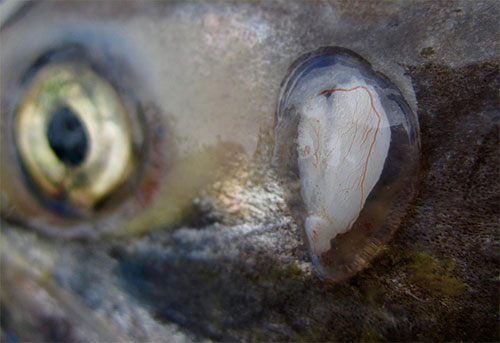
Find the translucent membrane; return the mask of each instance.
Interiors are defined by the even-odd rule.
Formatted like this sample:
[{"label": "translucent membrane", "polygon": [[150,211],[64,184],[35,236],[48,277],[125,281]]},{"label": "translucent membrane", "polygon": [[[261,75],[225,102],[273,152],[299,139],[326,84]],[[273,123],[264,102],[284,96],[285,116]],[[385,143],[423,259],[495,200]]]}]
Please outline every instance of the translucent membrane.
[{"label": "translucent membrane", "polygon": [[415,192],[414,186],[418,169],[419,146],[418,121],[396,86],[385,77],[373,71],[369,63],[351,51],[338,48],[324,48],[301,58],[293,65],[281,91],[275,129],[276,141],[274,160],[289,182],[291,189],[290,202],[297,213],[297,219],[302,223],[313,262],[321,276],[336,280],[347,278],[367,266],[385,245],[399,225]]}]

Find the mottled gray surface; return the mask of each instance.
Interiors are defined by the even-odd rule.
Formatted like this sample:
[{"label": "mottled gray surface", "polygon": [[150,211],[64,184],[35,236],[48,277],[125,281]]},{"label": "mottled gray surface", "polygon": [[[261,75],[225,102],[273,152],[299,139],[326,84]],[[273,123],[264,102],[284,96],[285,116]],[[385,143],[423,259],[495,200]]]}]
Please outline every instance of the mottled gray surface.
[{"label": "mottled gray surface", "polygon": [[[156,61],[134,60],[138,68],[161,65],[163,48],[167,57],[180,62],[184,52],[187,66],[212,67],[199,83],[204,86],[217,79],[207,97],[179,99],[180,112],[199,124],[199,109],[206,107],[208,118],[217,122],[217,107],[222,118],[238,117],[237,125],[226,131],[202,125],[179,124],[175,135],[209,144],[217,133],[228,143],[241,136],[242,158],[192,199],[189,214],[174,223],[158,224],[149,234],[82,240],[65,240],[24,227],[22,221],[2,220],[2,318],[2,340],[94,341],[145,340],[160,341],[499,341],[499,332],[499,100],[499,5],[498,1],[361,2],[285,2],[193,4],[162,3],[88,4],[47,3],[24,10],[2,32],[2,44],[10,43],[11,54],[2,46],[2,126],[12,114],[7,84],[16,67],[13,57],[28,50],[30,29],[53,15],[52,22],[74,25],[59,18],[81,17],[81,27],[90,19],[124,28],[128,22],[159,35],[150,38],[153,44],[164,37],[175,49],[160,45],[148,52]],[[369,268],[343,283],[329,283],[316,278],[298,228],[286,202],[287,190],[269,164],[273,143],[271,135],[279,86],[289,65],[302,54],[322,46],[344,46],[362,55],[400,87],[410,103],[417,109],[421,130],[422,154],[418,196],[393,240]],[[178,74],[166,65],[158,75],[173,75],[176,83],[144,77],[154,83],[151,100],[168,121],[167,112],[178,108],[161,102],[162,91],[200,91],[186,87],[195,70]],[[215,19],[221,24],[211,34],[208,46],[195,40],[208,30],[198,23]],[[187,154],[194,148],[188,144],[180,149]],[[137,45],[144,37],[139,36],[129,38]],[[237,45],[255,39],[254,45]],[[61,36],[46,34],[47,40]]]}]

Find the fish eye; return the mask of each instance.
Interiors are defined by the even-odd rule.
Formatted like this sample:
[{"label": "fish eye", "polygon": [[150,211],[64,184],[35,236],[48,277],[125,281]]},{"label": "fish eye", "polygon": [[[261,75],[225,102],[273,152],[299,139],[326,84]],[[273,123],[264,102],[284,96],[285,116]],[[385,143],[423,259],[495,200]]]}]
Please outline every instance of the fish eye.
[{"label": "fish eye", "polygon": [[312,260],[321,277],[336,280],[344,279],[367,267],[369,263],[384,247],[398,227],[415,193],[415,185],[418,169],[419,147],[418,120],[398,88],[384,76],[374,71],[369,63],[354,52],[339,48],[324,48],[297,59],[282,85],[275,126],[275,144],[274,161],[288,181],[291,190],[290,201],[297,209],[298,221],[302,224]]},{"label": "fish eye", "polygon": [[143,218],[149,215],[147,211],[156,200],[161,186],[171,169],[166,164],[166,157],[175,157],[175,145],[168,125],[151,99],[141,73],[135,69],[125,50],[112,51],[105,49],[107,39],[93,41],[81,38],[45,45],[24,55],[17,66],[11,59],[2,80],[2,90],[9,90],[9,96],[2,96],[0,162],[0,212],[3,219],[56,237],[89,239],[105,235],[123,235],[143,229]]},{"label": "fish eye", "polygon": [[66,63],[45,67],[35,76],[19,106],[15,119],[15,137],[19,158],[30,180],[44,197],[63,203],[74,210],[83,211],[90,209],[129,177],[133,166],[131,135],[128,119],[118,96],[110,84],[86,66]]}]

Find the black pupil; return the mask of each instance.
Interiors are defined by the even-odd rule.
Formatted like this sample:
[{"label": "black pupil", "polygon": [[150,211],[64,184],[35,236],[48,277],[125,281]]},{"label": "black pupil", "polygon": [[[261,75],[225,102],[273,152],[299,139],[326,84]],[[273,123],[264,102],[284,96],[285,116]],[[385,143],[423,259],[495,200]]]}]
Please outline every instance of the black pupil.
[{"label": "black pupil", "polygon": [[47,136],[50,146],[61,161],[67,165],[72,166],[77,166],[83,162],[86,156],[88,148],[88,139],[84,125],[70,108],[65,106],[57,109],[50,120],[47,132]]}]

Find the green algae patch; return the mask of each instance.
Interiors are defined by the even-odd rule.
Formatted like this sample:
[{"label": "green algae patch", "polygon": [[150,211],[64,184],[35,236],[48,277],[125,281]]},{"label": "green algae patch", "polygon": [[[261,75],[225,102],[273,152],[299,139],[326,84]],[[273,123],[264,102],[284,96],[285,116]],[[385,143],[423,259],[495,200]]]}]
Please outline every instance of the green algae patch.
[{"label": "green algae patch", "polygon": [[280,266],[279,261],[271,267],[260,270],[259,275],[259,280],[261,284],[265,287],[271,288],[276,287],[283,287],[284,283],[282,282],[289,282],[300,278],[303,276],[303,272],[300,268],[296,263],[292,263],[285,266]]},{"label": "green algae patch", "polygon": [[297,264],[293,263],[291,264],[290,264],[286,267],[285,274],[289,277],[298,277],[302,276],[303,272],[301,269]]},{"label": "green algae patch", "polygon": [[369,305],[375,308],[379,308],[384,302],[384,292],[382,287],[377,281],[373,280],[368,280],[361,285],[360,288],[361,293],[366,301]]},{"label": "green algae patch", "polygon": [[465,284],[457,278],[453,276],[452,271],[454,267],[454,262],[451,260],[440,260],[433,256],[421,251],[411,251],[408,255],[408,280],[412,283],[432,293],[437,293],[444,296],[455,297],[462,295],[465,290]]},{"label": "green algae patch", "polygon": [[374,328],[373,328],[366,326],[365,327],[362,332],[360,340],[362,342],[380,342],[385,341],[385,339],[383,335]]}]

